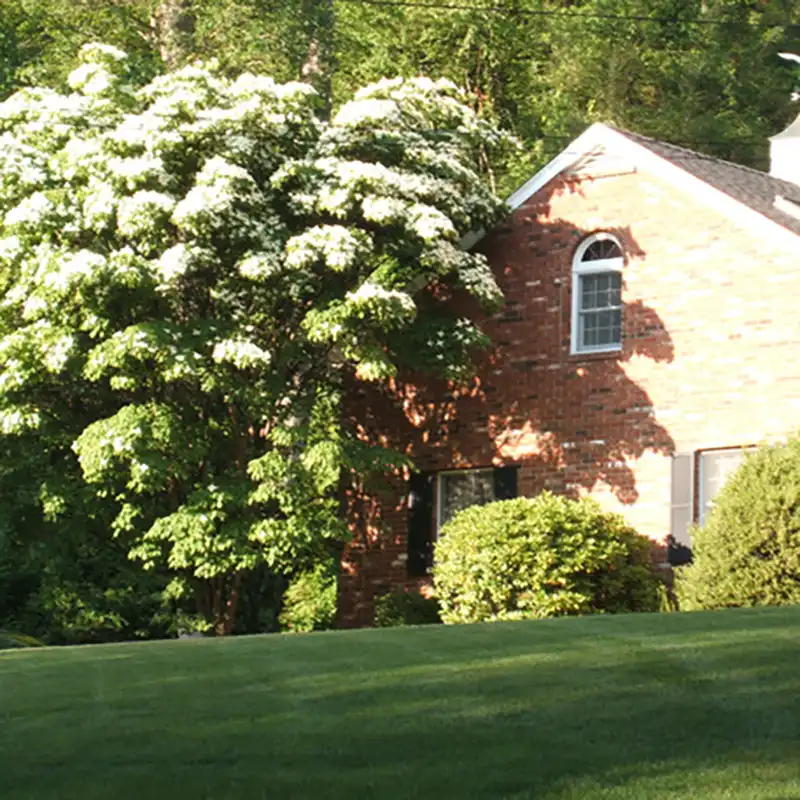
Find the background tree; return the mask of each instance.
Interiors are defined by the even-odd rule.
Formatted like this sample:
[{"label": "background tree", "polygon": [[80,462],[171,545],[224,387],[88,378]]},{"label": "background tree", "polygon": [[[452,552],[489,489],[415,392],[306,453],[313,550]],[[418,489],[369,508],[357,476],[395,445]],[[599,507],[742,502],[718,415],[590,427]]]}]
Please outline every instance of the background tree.
[{"label": "background tree", "polygon": [[454,84],[423,79],[384,81],[362,90],[326,124],[316,118],[318,95],[307,83],[283,84],[248,74],[233,81],[197,65],[157,78],[137,91],[131,86],[126,54],[110,46],[90,45],[82,49],[82,63],[69,77],[70,95],[37,88],[20,91],[0,106],[0,276],[0,425],[2,518],[16,529],[20,493],[36,523],[88,519],[147,568],[170,573],[169,597],[195,597],[199,611],[218,634],[232,632],[244,581],[264,567],[281,574],[304,569],[347,535],[336,495],[343,479],[403,463],[400,456],[362,444],[346,423],[341,402],[349,380],[384,381],[406,364],[455,380],[470,374],[472,352],[488,342],[473,322],[454,313],[448,299],[457,292],[495,308],[501,296],[484,256],[461,251],[459,237],[495,221],[501,205],[480,176],[481,155],[509,140],[473,113]]},{"label": "background tree", "polygon": [[[566,5],[558,0],[501,0],[497,2],[436,5],[412,0],[389,6],[362,0],[289,0],[193,0],[190,8],[195,30],[183,59],[216,57],[229,77],[247,71],[268,73],[279,80],[309,79],[334,110],[352,97],[353,88],[388,76],[446,75],[470,94],[473,107],[515,133],[525,143],[523,150],[495,166],[502,191],[509,191],[592,122],[601,120],[759,168],[767,166],[767,136],[781,129],[797,113],[788,103],[792,87],[791,67],[776,58],[779,50],[800,50],[800,23],[793,0],[654,0],[629,0],[622,6],[615,0],[584,0]],[[143,76],[159,64],[159,37],[152,27],[162,3],[152,0],[24,0],[1,13],[0,28],[8,52],[6,86],[35,83],[58,84],[74,65],[74,51],[84,42],[101,39],[127,50]]]}]

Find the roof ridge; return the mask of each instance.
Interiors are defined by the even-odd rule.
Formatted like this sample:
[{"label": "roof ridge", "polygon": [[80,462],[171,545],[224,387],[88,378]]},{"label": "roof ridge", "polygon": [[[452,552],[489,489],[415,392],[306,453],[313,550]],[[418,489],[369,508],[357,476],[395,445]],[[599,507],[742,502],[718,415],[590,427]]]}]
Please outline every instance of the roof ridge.
[{"label": "roof ridge", "polygon": [[655,144],[669,147],[688,154],[692,157],[724,164],[761,177],[770,179],[784,184],[789,183],[762,170],[735,162],[716,156],[704,153],[670,142],[625,129],[612,124],[607,123],[608,127],[614,130],[621,135],[634,139],[642,139]]},{"label": "roof ridge", "polygon": [[633,144],[638,146],[680,170],[793,233],[800,236],[800,219],[775,206],[777,196],[783,196],[795,202],[800,202],[800,186],[794,183],[759,170],[646,136],[608,125],[607,129]]}]

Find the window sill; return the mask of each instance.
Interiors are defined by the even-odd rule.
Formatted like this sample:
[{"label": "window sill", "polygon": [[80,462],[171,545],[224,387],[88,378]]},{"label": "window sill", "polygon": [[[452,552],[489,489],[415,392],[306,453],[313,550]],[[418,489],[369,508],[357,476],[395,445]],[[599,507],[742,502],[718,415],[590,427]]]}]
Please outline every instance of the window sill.
[{"label": "window sill", "polygon": [[612,349],[597,351],[576,352],[570,351],[568,357],[571,362],[580,361],[594,361],[599,360],[618,359],[622,354],[624,348],[620,346]]}]

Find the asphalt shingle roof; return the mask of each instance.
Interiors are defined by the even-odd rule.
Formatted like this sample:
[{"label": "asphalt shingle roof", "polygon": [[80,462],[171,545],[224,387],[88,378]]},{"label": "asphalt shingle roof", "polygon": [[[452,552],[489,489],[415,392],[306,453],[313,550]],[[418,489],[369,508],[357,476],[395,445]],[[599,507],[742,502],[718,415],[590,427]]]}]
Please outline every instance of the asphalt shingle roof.
[{"label": "asphalt shingle roof", "polygon": [[689,173],[800,236],[800,219],[775,207],[775,199],[780,196],[800,205],[800,185],[778,179],[760,171],[732,163],[678,146],[655,140],[642,135],[615,128],[622,135]]}]

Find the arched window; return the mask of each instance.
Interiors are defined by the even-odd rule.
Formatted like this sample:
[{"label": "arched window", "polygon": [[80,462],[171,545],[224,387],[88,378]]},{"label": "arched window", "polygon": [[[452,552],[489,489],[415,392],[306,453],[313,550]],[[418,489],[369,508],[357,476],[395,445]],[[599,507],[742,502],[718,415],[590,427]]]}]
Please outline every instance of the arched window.
[{"label": "arched window", "polygon": [[610,233],[597,233],[584,240],[577,249],[573,260],[572,289],[572,353],[585,353],[615,351],[620,350],[622,345],[622,311],[621,294],[624,257],[620,242]]}]

